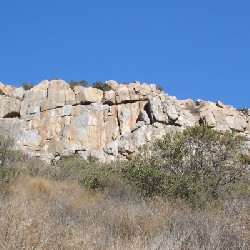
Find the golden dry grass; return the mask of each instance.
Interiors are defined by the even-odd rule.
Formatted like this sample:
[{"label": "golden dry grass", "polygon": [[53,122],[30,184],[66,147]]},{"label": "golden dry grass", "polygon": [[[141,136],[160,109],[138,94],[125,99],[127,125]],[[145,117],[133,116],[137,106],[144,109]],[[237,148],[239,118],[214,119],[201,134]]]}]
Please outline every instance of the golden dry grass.
[{"label": "golden dry grass", "polygon": [[172,202],[157,197],[153,200],[143,200],[130,194],[125,198],[118,195],[109,195],[109,192],[88,191],[84,189],[76,182],[62,182],[49,180],[41,177],[33,177],[24,175],[7,186],[1,188],[0,197],[0,249],[99,249],[211,249],[249,249],[249,201],[233,199],[225,201],[221,204],[213,207],[208,211],[194,211],[184,202],[180,200]]}]

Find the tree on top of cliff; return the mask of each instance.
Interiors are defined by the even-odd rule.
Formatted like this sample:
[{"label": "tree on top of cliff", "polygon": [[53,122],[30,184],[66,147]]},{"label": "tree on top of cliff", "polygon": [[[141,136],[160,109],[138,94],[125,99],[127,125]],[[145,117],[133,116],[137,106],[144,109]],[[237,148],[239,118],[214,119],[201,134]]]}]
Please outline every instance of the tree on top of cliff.
[{"label": "tree on top of cliff", "polygon": [[103,81],[95,81],[92,85],[93,87],[104,91],[108,91],[112,89],[112,87],[107,84],[102,82]]},{"label": "tree on top of cliff", "polygon": [[71,80],[69,84],[71,89],[73,90],[75,86],[89,87],[88,86],[88,81],[86,80],[78,80],[80,81]]}]

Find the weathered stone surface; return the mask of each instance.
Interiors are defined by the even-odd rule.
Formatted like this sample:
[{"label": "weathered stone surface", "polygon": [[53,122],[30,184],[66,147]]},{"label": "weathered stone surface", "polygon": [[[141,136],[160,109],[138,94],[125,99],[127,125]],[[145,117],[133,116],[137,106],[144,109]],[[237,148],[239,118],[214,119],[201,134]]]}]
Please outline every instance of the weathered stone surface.
[{"label": "weathered stone surface", "polygon": [[116,90],[117,89],[119,85],[116,81],[112,80],[111,80],[104,82],[112,88],[112,90]]},{"label": "weathered stone surface", "polygon": [[119,124],[120,134],[122,135],[130,133],[133,130],[138,119],[139,114],[141,109],[145,109],[144,108],[147,102],[143,101],[139,101],[134,103],[130,103],[122,104],[118,105],[117,110],[117,115]]},{"label": "weathered stone surface", "polygon": [[20,112],[21,104],[20,100],[13,98],[12,98],[8,96],[4,96],[0,95],[0,118],[4,117],[9,118],[17,117],[20,116]]},{"label": "weathered stone surface", "polygon": [[[41,105],[41,111],[47,110],[50,109],[55,109],[55,108],[64,106],[66,103],[66,96],[69,98],[70,94],[69,86],[65,81],[61,80],[54,80],[50,81],[47,89],[46,90],[46,96],[45,100],[47,101],[43,101]],[[39,90],[34,89],[34,91],[36,91],[38,92]],[[67,103],[68,104],[75,104],[73,103]]]},{"label": "weathered stone surface", "polygon": [[95,88],[90,87],[88,88],[80,86],[75,86],[74,90],[76,97],[76,104],[83,104],[98,103],[102,103],[103,99],[103,91],[100,90]]},{"label": "weathered stone surface", "polygon": [[150,124],[150,119],[147,113],[144,109],[141,109],[138,116],[137,120],[140,121],[146,122],[145,123],[146,125]]},{"label": "weathered stone surface", "polygon": [[122,84],[118,86],[116,90],[116,103],[118,104],[128,102],[132,101],[131,100],[129,90],[127,85],[123,84]]},{"label": "weathered stone surface", "polygon": [[116,103],[116,96],[115,91],[111,90],[109,91],[105,91],[104,94],[104,101],[103,99],[104,104],[113,105]]},{"label": "weathered stone surface", "polygon": [[18,138],[24,121],[21,120],[17,118],[6,118],[4,119],[0,119],[0,135],[5,136],[10,136],[12,138]]},{"label": "weathered stone surface", "polygon": [[156,89],[155,85],[136,82],[129,84],[119,84],[114,81],[106,81],[113,89],[109,91],[103,91],[95,88],[75,86],[73,91],[64,80],[55,80],[49,81],[45,80],[28,91],[24,91],[23,88],[17,88],[0,84],[4,94],[0,96],[0,134],[9,135],[16,139],[16,147],[31,155],[38,156],[43,160],[50,161],[63,155],[79,154],[83,157],[94,156],[103,161],[124,160],[136,152],[137,147],[161,137],[167,133],[173,133],[177,131],[181,131],[186,127],[197,125],[205,125],[218,130],[233,130],[246,137],[246,152],[250,153],[250,116],[220,102],[215,103],[199,100],[195,102],[191,100],[179,100]]},{"label": "weathered stone surface", "polygon": [[208,126],[217,128],[219,130],[228,130],[230,129],[235,131],[242,132],[246,129],[247,123],[246,118],[242,115],[235,109],[229,106],[227,106],[220,104],[220,108],[217,104],[210,102],[204,102],[201,106],[199,112],[200,110],[200,117],[204,118],[205,125],[209,125]]},{"label": "weathered stone surface", "polygon": [[4,84],[0,82],[0,91],[1,89],[3,93],[7,96],[11,96],[13,91],[15,88],[14,86],[6,85],[4,85]]},{"label": "weathered stone surface", "polygon": [[23,88],[15,88],[12,93],[11,96],[17,99],[22,100],[23,100],[24,95],[25,91]]},{"label": "weathered stone surface", "polygon": [[20,112],[21,114],[21,118],[25,118],[27,115],[31,115],[33,113],[34,107],[39,107],[39,110],[46,110],[46,108],[50,105],[46,102],[47,98],[47,91],[50,83],[48,83],[50,82],[46,80],[44,81],[43,81],[38,85],[27,91],[25,91],[24,98],[22,102],[21,103],[21,108]]},{"label": "weathered stone surface", "polygon": [[247,130],[250,134],[250,122],[248,121],[246,125],[246,132]]},{"label": "weathered stone surface", "polygon": [[220,101],[217,101],[216,104],[218,107],[223,108],[224,108],[224,104]]}]

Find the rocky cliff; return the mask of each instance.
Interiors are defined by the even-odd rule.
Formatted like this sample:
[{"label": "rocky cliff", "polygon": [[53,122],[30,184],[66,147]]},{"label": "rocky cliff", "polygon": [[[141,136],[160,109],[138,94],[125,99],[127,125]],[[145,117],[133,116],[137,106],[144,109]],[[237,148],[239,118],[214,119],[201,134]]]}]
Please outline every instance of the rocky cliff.
[{"label": "rocky cliff", "polygon": [[72,90],[64,80],[55,80],[49,81],[45,80],[28,91],[21,88],[0,84],[1,93],[0,98],[0,133],[11,136],[15,139],[16,147],[31,155],[38,156],[45,160],[49,161],[64,155],[79,154],[86,158],[89,155],[95,156],[104,161],[112,161],[118,159],[125,159],[135,152],[137,147],[162,136],[166,133],[183,130],[186,126],[205,125],[218,130],[232,130],[238,132],[246,138],[246,152],[250,154],[250,116],[220,102],[215,103],[207,101],[178,100],[174,97],[164,93],[156,88],[155,84],[141,84],[137,82],[129,84],[118,84],[114,81],[106,81],[113,89],[109,91],[103,91],[95,88],[76,86]]}]

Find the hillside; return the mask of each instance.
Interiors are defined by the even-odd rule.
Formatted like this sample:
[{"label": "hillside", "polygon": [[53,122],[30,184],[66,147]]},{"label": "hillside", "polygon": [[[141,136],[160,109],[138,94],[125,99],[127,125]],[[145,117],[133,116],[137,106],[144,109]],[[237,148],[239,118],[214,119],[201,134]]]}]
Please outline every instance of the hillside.
[{"label": "hillside", "polygon": [[118,84],[114,81],[96,84],[95,88],[66,83],[62,80],[44,81],[28,89],[0,85],[0,215],[0,249],[200,249],[249,249],[250,242],[249,217],[250,188],[249,181],[250,118],[248,109],[238,110],[219,101],[215,103],[207,101],[179,100],[162,92],[160,88],[152,84],[141,84],[137,82],[129,84]]}]

